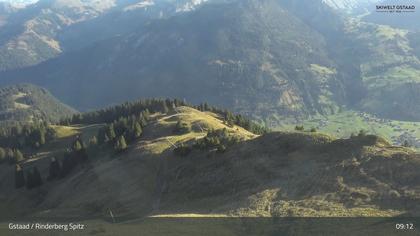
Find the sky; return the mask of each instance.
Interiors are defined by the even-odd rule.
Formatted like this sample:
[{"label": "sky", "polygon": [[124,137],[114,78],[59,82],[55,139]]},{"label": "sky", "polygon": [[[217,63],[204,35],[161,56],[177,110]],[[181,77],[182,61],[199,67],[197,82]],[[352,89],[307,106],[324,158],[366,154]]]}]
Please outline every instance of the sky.
[{"label": "sky", "polygon": [[0,2],[9,2],[15,4],[28,4],[37,2],[39,0],[0,0]]}]

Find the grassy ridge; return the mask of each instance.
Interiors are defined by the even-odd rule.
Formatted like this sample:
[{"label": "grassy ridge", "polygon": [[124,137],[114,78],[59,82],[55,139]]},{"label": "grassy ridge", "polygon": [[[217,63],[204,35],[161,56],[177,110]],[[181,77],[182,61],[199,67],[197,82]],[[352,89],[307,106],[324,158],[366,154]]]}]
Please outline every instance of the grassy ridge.
[{"label": "grassy ridge", "polygon": [[[85,217],[92,226],[89,230],[104,234],[111,234],[118,229],[102,220],[112,222],[109,211],[111,210],[118,223],[129,232],[131,226],[144,227],[145,232],[153,232],[156,223],[144,219],[149,216],[178,219],[200,218],[241,217],[291,217],[314,216],[328,217],[347,216],[395,216],[407,212],[417,214],[414,205],[418,204],[417,181],[420,158],[413,150],[390,145],[386,140],[375,136],[357,136],[350,139],[339,139],[320,133],[292,132],[273,132],[258,137],[238,126],[228,126],[217,114],[199,111],[188,107],[179,107],[175,112],[151,114],[140,139],[130,144],[125,152],[116,152],[104,145],[89,151],[89,162],[76,168],[68,177],[49,182],[34,190],[14,190],[12,173],[9,166],[1,166],[0,184],[4,187],[0,190],[0,196],[6,196],[3,202],[9,207],[7,212],[0,215],[4,219],[12,214],[26,216],[36,219],[44,218],[59,219],[65,215],[72,219]],[[59,137],[56,142],[43,147],[36,156],[23,164],[23,169],[37,164],[44,179],[48,175],[49,157],[58,157],[79,134],[85,140],[102,128],[100,124],[85,126],[55,126]],[[212,149],[193,149],[187,156],[178,156],[173,153],[174,146],[185,145],[189,146],[212,130],[226,129],[229,134],[242,137],[242,141],[229,147],[222,153]],[[184,227],[190,235],[203,228],[210,233],[220,232],[229,236],[233,226],[204,222]],[[173,133],[178,121],[188,124],[192,129],[187,133]],[[163,220],[161,224],[167,224],[167,229],[182,230],[176,226]],[[244,229],[234,227],[233,231]]]}]

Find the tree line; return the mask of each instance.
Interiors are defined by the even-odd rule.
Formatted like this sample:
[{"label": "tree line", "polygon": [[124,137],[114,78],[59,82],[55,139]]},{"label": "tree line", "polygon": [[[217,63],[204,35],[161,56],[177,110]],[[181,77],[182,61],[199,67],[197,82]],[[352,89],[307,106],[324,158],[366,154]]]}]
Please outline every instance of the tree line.
[{"label": "tree line", "polygon": [[229,135],[229,131],[225,128],[216,130],[212,129],[208,131],[205,137],[196,141],[192,146],[188,146],[184,144],[177,146],[173,151],[175,155],[180,156],[186,156],[190,154],[193,149],[202,150],[215,150],[220,153],[222,153],[226,151],[228,147],[229,147],[243,140],[239,137],[234,135]]},{"label": "tree line", "polygon": [[22,150],[38,149],[55,138],[56,136],[56,132],[48,123],[44,122],[40,122],[36,123],[26,124],[17,123],[13,126],[8,126],[0,127],[0,164],[3,163],[15,164],[19,163],[25,159]]},{"label": "tree line", "polygon": [[218,107],[211,106],[206,103],[203,103],[198,106],[192,107],[195,108],[201,111],[207,111],[212,112],[218,114],[222,116],[225,123],[227,125],[231,127],[235,125],[239,126],[255,134],[261,135],[266,133],[269,132],[269,129],[252,121],[244,116],[240,114],[234,114],[230,111],[225,109],[225,110],[217,108]]},{"label": "tree line", "polygon": [[20,150],[18,149],[4,148],[0,147],[0,164],[4,163],[15,164],[16,164],[24,160],[24,156]]},{"label": "tree line", "polygon": [[112,123],[113,122],[121,117],[128,117],[133,115],[137,115],[147,110],[151,113],[155,113],[159,112],[163,113],[167,113],[175,107],[183,106],[187,106],[186,102],[176,99],[147,99],[131,102],[127,102],[120,105],[114,106],[107,108],[91,112],[83,113],[76,114],[69,118],[63,119],[58,123],[62,125],[83,124]]},{"label": "tree line", "polygon": [[[148,124],[151,113],[168,113],[181,106],[188,106],[203,111],[208,111],[216,113],[223,117],[225,123],[230,126],[237,125],[257,134],[262,134],[268,131],[265,127],[258,125],[241,115],[235,115],[227,110],[223,110],[204,104],[197,106],[193,106],[188,104],[183,101],[175,99],[148,99],[134,102],[130,102],[101,110],[73,115],[72,117],[61,120],[59,124],[64,125],[105,123],[106,125],[98,131],[97,135],[92,137],[89,141],[90,146],[95,146],[98,144],[111,146],[116,152],[121,152],[127,149],[128,144],[141,137],[144,127]],[[25,186],[30,189],[42,185],[43,182],[39,171],[36,166],[25,172],[19,163],[24,159],[22,153],[19,149],[20,147],[24,148],[28,146],[36,148],[40,147],[56,136],[55,130],[46,123],[43,122],[30,125],[16,126],[9,128],[4,128],[0,129],[0,146],[4,146],[8,148],[0,148],[0,160],[10,160],[10,163],[16,164],[15,177],[16,187],[21,187]],[[78,136],[64,155],[61,161],[55,158],[51,159],[48,176],[47,180],[51,181],[58,178],[62,178],[68,175],[74,168],[88,160],[87,148],[81,138]],[[197,141],[193,148],[202,149],[215,148],[221,152],[225,151],[227,146],[240,141],[236,138],[228,135],[227,129],[222,130],[210,130],[204,139]],[[174,129],[174,133],[183,133],[192,131],[190,126],[180,123]],[[185,147],[184,150],[189,150],[189,147]],[[176,151],[182,149],[181,145]]]},{"label": "tree line", "polygon": [[115,120],[110,123],[106,124],[106,126],[102,128],[98,131],[98,143],[102,145],[104,144],[112,146],[117,152],[121,152],[127,149],[128,144],[136,140],[141,137],[144,128],[147,124],[149,119],[150,113],[148,109],[145,110],[136,115],[124,116],[119,117]]},{"label": "tree line", "polygon": [[[89,147],[94,147],[99,144],[102,145],[110,145],[118,152],[122,152],[128,147],[127,144],[137,139],[142,135],[143,129],[147,124],[150,114],[147,109],[137,115],[133,115],[126,117],[119,117],[115,120],[107,124],[98,131],[98,135],[92,137],[89,141]],[[81,164],[86,162],[88,159],[87,147],[80,136],[78,136],[65,153],[61,161],[56,158],[51,158],[47,180],[52,181],[56,179],[63,178],[70,174],[72,170]],[[41,186],[43,183],[41,176],[41,174],[36,166],[25,172],[23,168],[17,163],[15,171],[15,185],[17,189],[25,186],[29,189]]]},{"label": "tree line", "polygon": [[[56,157],[51,158],[47,180],[50,181],[57,179],[66,177],[74,168],[88,160],[88,155],[87,150],[81,138],[77,137],[74,141],[69,149],[65,153],[61,161],[55,158]],[[26,186],[27,189],[31,189],[42,185],[44,181],[42,179],[41,174],[36,165],[25,171],[23,167],[19,164],[16,164],[15,173],[15,188],[21,188]]]},{"label": "tree line", "polygon": [[2,147],[14,149],[33,148],[38,148],[48,142],[52,140],[56,137],[56,132],[48,123],[44,122],[37,122],[39,123],[23,124],[25,125],[17,124],[13,126],[0,127],[0,146]]},{"label": "tree line", "polygon": [[187,106],[202,111],[209,111],[220,115],[229,126],[237,125],[255,134],[263,134],[269,132],[267,128],[254,122],[240,114],[236,115],[227,110],[220,109],[216,107],[208,105],[207,103],[203,103],[197,106],[192,105],[178,99],[145,99],[132,102],[128,102],[115,106],[91,112],[76,114],[69,118],[65,118],[58,123],[62,125],[85,124],[111,123],[117,120],[121,117],[129,117],[133,115],[137,115],[146,110],[151,113],[167,113],[181,106]]}]

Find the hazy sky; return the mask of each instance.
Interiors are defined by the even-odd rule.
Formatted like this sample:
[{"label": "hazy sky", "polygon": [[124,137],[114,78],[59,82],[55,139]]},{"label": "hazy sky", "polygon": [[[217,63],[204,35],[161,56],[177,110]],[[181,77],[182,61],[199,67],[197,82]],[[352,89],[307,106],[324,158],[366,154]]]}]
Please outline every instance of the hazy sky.
[{"label": "hazy sky", "polygon": [[37,2],[39,0],[0,0],[0,2],[7,2],[21,4],[25,4]]}]

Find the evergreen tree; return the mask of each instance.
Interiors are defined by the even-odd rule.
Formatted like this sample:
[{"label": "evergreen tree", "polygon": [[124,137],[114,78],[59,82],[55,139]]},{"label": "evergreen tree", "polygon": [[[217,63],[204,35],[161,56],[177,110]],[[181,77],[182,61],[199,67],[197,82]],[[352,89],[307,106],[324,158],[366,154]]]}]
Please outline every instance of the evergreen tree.
[{"label": "evergreen tree", "polygon": [[39,141],[38,141],[40,145],[44,145],[46,142],[45,133],[44,132],[40,132]]},{"label": "evergreen tree", "polygon": [[148,121],[150,117],[150,113],[149,109],[145,109],[143,112],[143,117],[144,117],[146,121]]},{"label": "evergreen tree", "polygon": [[2,148],[0,146],[0,164],[4,162],[6,158],[6,151]]},{"label": "evergreen tree", "polygon": [[298,131],[304,131],[305,130],[304,126],[295,126],[295,130]]},{"label": "evergreen tree", "polygon": [[235,123],[235,119],[232,113],[228,111],[225,111],[225,120],[226,124],[230,127],[233,127]]},{"label": "evergreen tree", "polygon": [[126,141],[123,135],[122,135],[118,137],[115,145],[115,150],[119,152],[121,152],[127,149],[127,146]]},{"label": "evergreen tree", "polygon": [[358,135],[359,137],[363,137],[367,135],[367,131],[363,129],[361,130],[360,130]]},{"label": "evergreen tree", "polygon": [[204,110],[205,111],[209,111],[210,109],[208,103],[204,103],[204,108],[203,106]]},{"label": "evergreen tree", "polygon": [[409,141],[407,140],[406,139],[403,143],[403,147],[411,147],[411,145]]},{"label": "evergreen tree", "polygon": [[142,130],[141,126],[137,121],[134,125],[134,129],[133,131],[134,137],[135,139],[139,138],[142,134],[143,131]]},{"label": "evergreen tree", "polygon": [[92,146],[96,146],[98,144],[98,140],[97,140],[96,136],[93,136],[89,141],[89,145]]},{"label": "evergreen tree", "polygon": [[16,124],[16,126],[12,127],[11,130],[11,135],[14,136],[19,136],[22,132],[22,126],[21,128],[20,124]]},{"label": "evergreen tree", "polygon": [[20,150],[16,149],[14,152],[14,158],[16,163],[18,163],[24,160],[23,154],[22,154]]},{"label": "evergreen tree", "polygon": [[115,129],[114,128],[114,124],[110,124],[108,127],[107,133],[108,137],[110,140],[114,140],[116,137]]},{"label": "evergreen tree", "polygon": [[77,141],[76,139],[72,146],[72,150],[75,151],[80,151],[83,147],[79,139]]},{"label": "evergreen tree", "polygon": [[16,166],[15,173],[15,188],[20,188],[24,186],[25,186],[25,181],[24,172],[20,165],[17,164]]},{"label": "evergreen tree", "polygon": [[58,137],[57,136],[56,130],[47,126],[48,127],[45,134],[45,142],[52,140],[53,140]]},{"label": "evergreen tree", "polygon": [[141,114],[139,118],[139,120],[141,127],[145,127],[147,125],[147,121],[144,116],[144,115]]},{"label": "evergreen tree", "polygon": [[42,129],[41,127],[36,127],[32,132],[30,135],[29,140],[30,143],[37,148],[45,144],[46,142],[45,137],[45,133]]},{"label": "evergreen tree", "polygon": [[111,140],[107,134],[105,133],[104,139],[104,143],[107,143],[111,141]]},{"label": "evergreen tree", "polygon": [[175,99],[174,102],[175,106],[177,107],[181,106],[181,101],[177,99]]},{"label": "evergreen tree", "polygon": [[80,136],[77,136],[75,140],[74,139],[73,143],[71,147],[71,150],[75,152],[79,151],[85,148],[85,146],[83,142],[83,141]]},{"label": "evergreen tree", "polygon": [[166,114],[169,112],[169,109],[165,101],[162,101],[162,112]]},{"label": "evergreen tree", "polygon": [[173,132],[177,134],[185,134],[191,132],[191,126],[189,124],[181,122],[182,121],[178,121],[176,124],[174,129]]},{"label": "evergreen tree", "polygon": [[23,154],[17,149],[14,150],[10,149],[9,149],[6,154],[9,164],[16,164],[24,160]]},{"label": "evergreen tree", "polygon": [[15,155],[13,150],[8,148],[7,150],[6,148],[6,158],[9,164],[15,164],[16,162],[14,155]]},{"label": "evergreen tree", "polygon": [[222,153],[224,153],[226,150],[227,149],[225,145],[221,144],[219,146],[218,144],[217,151],[217,152]]}]

